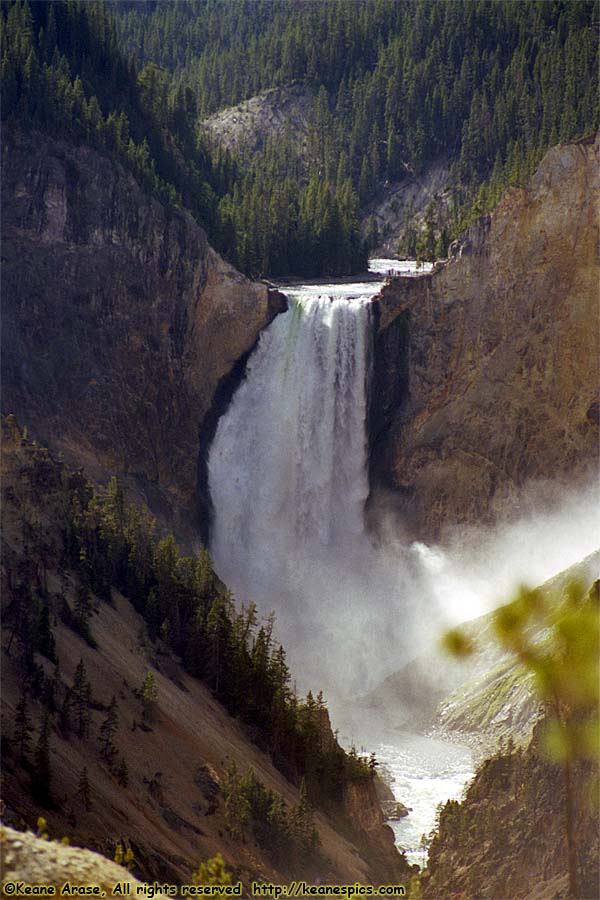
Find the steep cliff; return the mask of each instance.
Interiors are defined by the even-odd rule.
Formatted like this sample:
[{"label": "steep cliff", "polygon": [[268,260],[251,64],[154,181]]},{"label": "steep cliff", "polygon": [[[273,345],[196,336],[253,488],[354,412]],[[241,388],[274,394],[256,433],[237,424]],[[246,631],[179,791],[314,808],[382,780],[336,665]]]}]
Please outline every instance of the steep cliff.
[{"label": "steep cliff", "polygon": [[382,291],[377,304],[378,325],[375,341],[370,423],[372,484],[375,492],[389,488],[416,533],[431,538],[447,523],[490,521],[512,502],[528,480],[547,479],[571,483],[585,477],[597,458],[599,412],[596,363],[599,347],[597,311],[599,269],[597,259],[599,190],[598,141],[588,140],[551,149],[526,189],[511,192],[492,215],[479,220],[451,250],[450,258],[431,274],[414,279],[394,278]]},{"label": "steep cliff", "polygon": [[208,502],[205,489],[204,454],[221,407],[227,401],[259,333],[286,304],[283,296],[240,275],[209,247],[205,233],[184,210],[167,209],[145,194],[128,172],[90,148],[4,128],[3,139],[3,408],[48,444],[63,451],[68,459],[82,463],[94,478],[121,472],[130,488],[142,496],[151,507],[182,534],[193,519],[207,520]]}]

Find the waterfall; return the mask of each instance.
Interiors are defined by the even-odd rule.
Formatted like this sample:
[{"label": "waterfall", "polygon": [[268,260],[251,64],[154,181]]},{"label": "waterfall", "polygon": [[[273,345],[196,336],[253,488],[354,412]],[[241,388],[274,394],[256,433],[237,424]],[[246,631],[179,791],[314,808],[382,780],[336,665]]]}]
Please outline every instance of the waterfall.
[{"label": "waterfall", "polygon": [[[263,612],[275,608],[280,632],[293,649],[303,645],[302,666],[307,667],[307,658],[328,682],[323,655],[331,652],[332,643],[345,643],[349,657],[365,648],[365,628],[371,636],[377,629],[369,622],[372,585],[372,549],[364,532],[363,515],[368,492],[366,415],[370,324],[370,296],[334,298],[306,293],[290,297],[290,307],[264,331],[248,364],[246,375],[216,431],[209,458],[209,484],[215,511],[210,547],[217,572],[241,601],[255,600]],[[357,587],[356,564],[361,558],[364,564]],[[357,673],[362,666],[356,654],[352,665]]]},{"label": "waterfall", "polygon": [[267,548],[276,544],[287,561],[313,547],[327,548],[363,531],[363,509],[368,491],[366,468],[366,367],[369,309],[368,299],[337,300],[320,297],[305,300],[292,298],[289,311],[278,317],[262,337],[249,363],[246,376],[227,413],[220,421],[209,458],[210,491],[217,514],[211,543],[216,563],[224,568],[231,553],[243,558],[253,570]]}]

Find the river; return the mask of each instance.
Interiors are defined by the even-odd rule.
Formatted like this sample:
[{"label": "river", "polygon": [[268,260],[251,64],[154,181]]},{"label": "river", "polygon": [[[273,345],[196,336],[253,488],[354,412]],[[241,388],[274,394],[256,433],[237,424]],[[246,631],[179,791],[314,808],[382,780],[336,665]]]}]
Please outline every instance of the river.
[{"label": "river", "polygon": [[473,753],[468,746],[434,737],[406,732],[398,732],[385,738],[375,749],[377,759],[393,779],[390,785],[396,799],[405,804],[411,811],[407,817],[387,823],[393,828],[397,846],[405,850],[408,861],[424,867],[427,853],[421,842],[423,835],[427,836],[434,827],[438,806],[450,799],[461,799],[465,786],[474,775]]}]

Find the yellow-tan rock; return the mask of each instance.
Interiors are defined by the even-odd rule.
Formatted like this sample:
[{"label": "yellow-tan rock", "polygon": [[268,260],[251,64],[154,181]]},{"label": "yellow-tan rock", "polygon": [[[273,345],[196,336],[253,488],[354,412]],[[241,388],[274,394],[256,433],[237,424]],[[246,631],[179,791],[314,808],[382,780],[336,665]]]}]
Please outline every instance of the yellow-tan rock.
[{"label": "yellow-tan rock", "polygon": [[377,489],[390,489],[416,533],[431,538],[446,524],[491,521],[517,501],[525,485],[542,481],[570,485],[583,483],[596,465],[598,449],[599,268],[598,263],[598,213],[600,192],[597,138],[551,149],[526,188],[510,192],[492,215],[481,218],[451,250],[449,261],[432,273],[413,279],[395,279],[385,286],[376,305],[377,326],[371,411],[372,480]]}]

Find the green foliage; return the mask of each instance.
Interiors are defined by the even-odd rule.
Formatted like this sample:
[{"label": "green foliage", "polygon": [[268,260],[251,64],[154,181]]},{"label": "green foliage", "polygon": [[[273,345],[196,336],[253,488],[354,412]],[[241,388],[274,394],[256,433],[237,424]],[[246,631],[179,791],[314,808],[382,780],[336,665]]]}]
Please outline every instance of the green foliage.
[{"label": "green foliage", "polygon": [[153,720],[155,710],[158,700],[158,688],[155,677],[152,671],[148,671],[142,684],[140,694],[142,703],[143,719],[144,723],[149,723]]},{"label": "green foliage", "polygon": [[[329,806],[341,802],[346,784],[373,777],[372,767],[353,752],[347,755],[333,737],[323,696],[309,693],[304,701],[292,690],[284,648],[274,640],[274,616],[259,623],[254,603],[240,609],[215,575],[208,552],[202,548],[196,557],[182,556],[172,535],[158,540],[153,519],[137,507],[125,505],[116,479],[97,493],[86,480],[26,441],[14,421],[3,420],[3,460],[28,485],[18,484],[24,498],[35,498],[35,508],[51,521],[55,547],[47,561],[63,584],[57,597],[61,603],[69,585],[90,584],[90,602],[97,603],[99,595],[110,604],[113,591],[123,593],[145,619],[150,636],[163,643],[162,650],[177,655],[190,675],[204,680],[224,707],[248,726],[253,738],[288,778],[299,785],[304,777],[309,803]],[[43,675],[35,693],[30,676],[16,714],[13,732],[15,750],[27,764],[31,756],[31,729],[28,706],[29,698],[41,696],[62,737],[88,739],[94,707],[90,682],[82,656],[77,665],[70,685],[63,684],[57,664],[50,679]],[[117,703],[113,697],[103,720],[98,721],[98,752],[123,787],[130,781],[126,761],[117,762]],[[158,699],[155,673],[148,671],[137,692],[147,721]],[[20,620],[16,600],[27,596],[20,574],[7,592],[6,607],[12,612],[8,628]],[[16,568],[30,582],[30,568],[36,568],[40,550],[29,541]],[[31,648],[27,664],[30,672],[40,668]],[[44,491],[38,496],[36,486],[44,472]],[[15,515],[19,523],[23,504]]]},{"label": "green foliage", "polygon": [[294,274],[314,277],[362,271],[367,268],[367,250],[358,234],[358,199],[349,178],[340,184],[328,181],[316,173],[306,182],[291,177],[288,170],[294,151],[290,143],[281,140],[269,144],[255,156],[243,175],[235,181],[234,189],[220,200],[219,207],[223,242],[232,261],[241,269],[253,275],[267,274],[271,275]]},{"label": "green foliage", "polygon": [[[596,758],[598,745],[598,708],[600,701],[600,617],[597,596],[597,584],[588,591],[581,582],[572,581],[558,592],[521,588],[512,603],[497,608],[492,617],[493,632],[500,645],[516,657],[525,671],[532,674],[536,691],[545,705],[548,719],[546,747],[552,758],[563,760],[570,758]],[[455,655],[466,655],[474,651],[475,645],[459,628],[446,634],[444,641],[446,648]]]},{"label": "green foliage", "polygon": [[120,841],[116,845],[113,860],[118,864],[130,871],[135,867],[135,856],[133,851],[130,846],[126,845],[124,846]]},{"label": "green foliage", "polygon": [[282,797],[266,787],[256,776],[252,768],[241,777],[234,763],[228,771],[223,788],[227,824],[230,834],[239,841],[249,832],[259,845],[267,851],[275,862],[283,862],[289,864],[291,860],[307,860],[318,850],[320,839],[314,823],[305,780],[301,781],[299,801],[289,809]]},{"label": "green foliage", "polygon": [[[80,659],[74,674],[72,690],[68,696],[69,702],[74,714],[76,726],[76,732],[79,738],[84,738],[89,736],[91,716],[90,714],[91,698],[91,685],[87,677],[87,673],[83,659]],[[67,698],[65,698],[65,705],[67,702]]]},{"label": "green foliage", "polygon": [[29,4],[15,0],[3,5],[2,28],[3,119],[14,119],[95,147],[119,160],[151,194],[170,207],[185,204],[207,229],[213,243],[243,270],[252,275],[292,273],[335,274],[366,267],[366,259],[359,237],[352,189],[315,175],[317,189],[302,189],[288,175],[289,146],[268,146],[245,173],[227,152],[210,149],[197,127],[197,92],[149,60],[138,73],[133,62],[120,51],[114,24],[104,3],[60,2]]},{"label": "green foliage", "polygon": [[44,840],[49,840],[49,834],[47,822],[44,817],[40,816],[37,820],[37,836]]},{"label": "green foliage", "polygon": [[[90,626],[90,620],[92,612],[92,608],[91,593],[89,587],[84,578],[77,585],[74,607],[73,624],[76,631],[85,639],[89,646],[95,647],[96,645],[91,633]],[[81,563],[84,564],[84,559]]]},{"label": "green foliage", "polygon": [[[251,275],[335,275],[365,268],[367,251],[359,236],[357,210],[372,201],[384,183],[415,174],[442,155],[451,158],[455,188],[448,236],[427,226],[417,249],[423,259],[444,253],[449,239],[495,205],[507,188],[524,183],[550,145],[592,132],[598,125],[597,8],[591,0],[519,3],[472,0],[467,3],[440,3],[435,0],[337,0],[298,4],[283,0],[253,0],[251,16],[244,0],[189,0],[185,3],[11,2],[2,5],[2,115],[93,145],[117,158],[162,203],[187,206],[208,230],[212,242],[239,267]],[[251,160],[233,158],[229,152],[209,145],[197,121],[225,106],[237,103],[264,89],[299,81],[311,88],[306,139],[301,150],[287,136],[267,140]]]},{"label": "green foliage", "polygon": [[[444,156],[453,164],[452,237],[496,204],[507,188],[525,183],[550,145],[586,134],[598,128],[597,5],[592,0],[518,3],[483,0],[455,3],[432,0],[377,0],[292,3],[287,0],[254,0],[251,17],[243,0],[190,0],[184,4],[118,4],[115,20],[122,40],[145,64],[152,62],[173,73],[173,81],[193,92],[200,118],[246,99],[267,88],[303,81],[312,89],[306,146],[301,153],[285,140],[260,152],[255,164],[269,174],[260,181],[267,218],[246,218],[269,231],[275,222],[267,210],[285,178],[291,178],[294,198],[314,177],[320,185],[339,188],[346,177],[362,206],[371,201],[383,183],[421,172],[426,165]],[[238,263],[264,273],[278,271],[279,251],[271,259],[263,255],[273,245],[233,222]],[[225,191],[234,207],[252,208],[254,181],[234,178],[235,188]],[[437,247],[425,234],[420,251],[425,259],[444,253],[444,238]],[[310,266],[309,255],[297,259]],[[331,244],[326,253],[337,256]]]},{"label": "green foliage", "polygon": [[214,857],[199,865],[198,870],[192,874],[192,879],[193,883],[199,885],[231,885],[232,881],[230,873],[226,869],[225,862],[221,854],[217,853]]},{"label": "green foliage", "polygon": [[18,1],[3,4],[2,27],[3,118],[8,119],[15,117],[55,133],[88,143],[111,152],[133,172],[147,188],[164,202],[172,204],[177,201],[176,187],[169,183],[169,176],[174,176],[174,165],[160,132],[160,122],[143,108],[143,88],[137,84],[135,68],[118,50],[116,34],[104,3],[51,2],[30,4]]},{"label": "green foliage", "polygon": [[[532,675],[535,688],[545,710],[538,742],[547,761],[543,776],[548,780],[551,763],[559,763],[562,771],[562,789],[556,794],[564,807],[560,818],[564,823],[568,863],[570,896],[580,897],[581,878],[586,878],[578,860],[576,829],[576,816],[582,814],[577,801],[578,783],[591,776],[591,766],[598,764],[600,687],[600,582],[596,581],[589,591],[581,581],[573,580],[554,590],[521,588],[511,603],[496,610],[492,617],[493,632],[498,643],[518,660],[523,671]],[[521,750],[516,751],[510,740],[508,748],[501,748],[499,754],[485,763],[483,772],[487,781],[510,791],[515,778],[521,779],[524,766]],[[459,656],[473,651],[474,647],[461,642],[455,631],[446,640],[446,646]],[[444,809],[444,817],[463,814],[462,807]],[[522,790],[532,790],[529,780],[522,781]],[[459,828],[458,824],[446,822],[446,831]],[[533,758],[530,766],[544,767]]]}]

